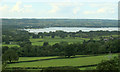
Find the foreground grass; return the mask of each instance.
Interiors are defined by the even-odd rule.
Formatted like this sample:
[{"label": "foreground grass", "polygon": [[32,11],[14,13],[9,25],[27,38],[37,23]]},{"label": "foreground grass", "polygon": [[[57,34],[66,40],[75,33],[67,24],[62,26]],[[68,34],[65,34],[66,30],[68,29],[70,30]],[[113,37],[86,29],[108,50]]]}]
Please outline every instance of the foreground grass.
[{"label": "foreground grass", "polygon": [[[108,60],[109,59],[109,55],[101,55],[99,56],[95,56],[83,57],[73,58],[69,58],[63,59],[65,58],[61,59],[57,59],[47,60],[42,61],[28,62],[17,63],[13,64],[9,64],[8,67],[49,67],[64,66],[78,66],[91,65],[100,63],[102,60]],[[112,57],[117,56],[117,54],[113,54]],[[25,59],[24,57],[23,59]]]},{"label": "foreground grass", "polygon": [[96,68],[96,66],[92,66],[94,67],[88,67],[78,68],[81,70],[95,70]]}]

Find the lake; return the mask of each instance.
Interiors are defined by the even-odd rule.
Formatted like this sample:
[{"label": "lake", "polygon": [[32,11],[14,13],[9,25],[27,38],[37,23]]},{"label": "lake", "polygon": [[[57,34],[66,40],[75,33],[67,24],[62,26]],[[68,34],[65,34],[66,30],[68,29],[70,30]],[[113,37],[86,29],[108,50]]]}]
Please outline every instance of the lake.
[{"label": "lake", "polygon": [[101,31],[99,30],[106,31],[118,31],[118,27],[105,27],[97,28],[83,27],[50,27],[48,28],[33,29],[22,29],[31,33],[47,32],[51,32],[49,31],[54,32],[60,30],[67,32],[75,32],[80,31],[80,30],[85,32],[94,31]]}]

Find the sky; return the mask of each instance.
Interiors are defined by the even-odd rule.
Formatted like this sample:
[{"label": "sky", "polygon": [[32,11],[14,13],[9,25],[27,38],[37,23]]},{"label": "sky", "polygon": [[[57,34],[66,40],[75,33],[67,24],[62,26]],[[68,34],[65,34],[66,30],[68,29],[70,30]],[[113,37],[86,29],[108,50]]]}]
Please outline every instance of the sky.
[{"label": "sky", "polygon": [[0,0],[0,18],[46,18],[44,19],[49,18],[59,18],[76,19],[118,19],[118,4],[119,0],[110,0],[112,1],[108,0],[73,0],[75,1],[71,0]]}]

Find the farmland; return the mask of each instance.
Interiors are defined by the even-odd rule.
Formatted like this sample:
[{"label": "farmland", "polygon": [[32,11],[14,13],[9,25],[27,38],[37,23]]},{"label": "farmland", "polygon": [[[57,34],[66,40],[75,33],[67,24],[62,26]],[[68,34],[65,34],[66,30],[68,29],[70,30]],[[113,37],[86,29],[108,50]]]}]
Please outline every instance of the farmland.
[{"label": "farmland", "polygon": [[[64,38],[53,38],[47,37],[45,38],[39,38],[33,39],[35,38],[30,38],[30,40],[32,43],[32,45],[35,45],[42,46],[44,42],[48,42],[51,46],[52,45],[56,43],[64,42],[73,43],[81,43],[85,40],[88,41],[90,39],[88,38],[69,38],[71,37],[67,38],[62,39]],[[15,46],[19,47],[19,45],[15,44],[4,44],[4,42],[2,46],[14,47]],[[100,39],[95,39],[98,40]]]},{"label": "farmland", "polygon": [[[39,32],[38,34],[34,33],[30,33],[26,31],[17,30],[9,31],[7,32],[3,30],[3,42],[2,40],[3,46],[3,50],[2,52],[3,56],[3,60],[6,66],[6,69],[13,69],[14,71],[14,68],[19,69],[30,69],[28,70],[34,69],[34,70],[38,69],[42,69],[52,67],[56,67],[54,68],[60,67],[67,68],[65,67],[70,67],[77,68],[81,70],[88,70],[92,69],[95,70],[98,66],[97,64],[101,63],[101,61],[105,60],[109,60],[117,55],[120,51],[118,48],[120,47],[118,43],[118,39],[117,31],[95,31],[85,32],[81,31],[75,32],[66,32],[62,31],[50,32],[49,33],[45,32]],[[112,55],[108,54],[111,53]],[[10,58],[11,56],[11,60]]]},{"label": "farmland", "polygon": [[[46,37],[44,38],[30,38],[30,40],[32,43],[32,45],[35,45],[42,46],[44,42],[48,42],[50,46],[51,45],[55,45],[53,44],[63,42],[68,42],[69,44],[74,43],[83,43],[84,39],[86,41],[90,40],[90,38],[82,38],[78,37],[74,38],[71,37],[63,38],[58,37],[54,38]],[[15,44],[4,44],[4,42],[2,46],[14,47],[15,46],[19,47],[19,45]],[[94,37],[96,38],[92,38],[95,40],[100,40],[99,37]],[[111,35],[114,37],[118,37],[118,35]],[[104,37],[111,37],[109,36],[101,36]]]},{"label": "farmland", "polygon": [[[70,58],[66,59],[62,58],[64,59],[57,59],[58,58],[57,56],[55,57],[56,56],[50,57],[20,57],[19,61],[17,62],[21,61],[25,61],[36,60],[40,59],[39,60],[45,59],[56,58],[56,59],[46,60],[41,61],[29,62],[25,62],[19,63],[9,64],[8,67],[51,67],[66,66],[79,66],[92,65],[100,63],[102,60],[108,60],[110,55],[108,54],[104,55],[94,56],[90,56],[86,55],[88,56],[82,55],[76,55],[76,57],[74,58]],[[113,55],[110,56],[113,57],[117,56],[117,54],[113,54]]]},{"label": "farmland", "polygon": [[66,39],[60,38],[53,38],[55,39],[51,38],[47,38],[41,39],[42,38],[36,39],[31,38],[30,40],[32,43],[32,45],[38,45],[42,46],[44,42],[48,42],[51,46],[52,45],[56,43],[63,42],[74,43],[78,43],[76,42],[82,43],[85,39],[86,41],[90,39],[88,38],[64,38]]}]

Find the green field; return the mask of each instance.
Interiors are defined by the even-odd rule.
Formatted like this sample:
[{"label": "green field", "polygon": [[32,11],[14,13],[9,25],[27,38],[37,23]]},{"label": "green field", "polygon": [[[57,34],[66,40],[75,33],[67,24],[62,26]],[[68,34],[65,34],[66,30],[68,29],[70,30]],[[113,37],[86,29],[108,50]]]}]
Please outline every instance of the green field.
[{"label": "green field", "polygon": [[[78,37],[74,38],[70,37],[62,38],[59,37],[51,38],[49,36],[44,38],[40,38],[34,39],[35,38],[30,38],[30,40],[32,43],[32,45],[35,45],[42,46],[44,42],[48,42],[51,46],[52,45],[56,43],[58,43],[64,41],[70,43],[82,43],[84,40],[87,41],[91,38],[82,38]],[[19,47],[19,45],[13,44],[4,44],[3,42],[3,46],[6,46],[11,47],[15,46]],[[94,40],[99,40],[99,37],[94,37]],[[111,35],[114,37],[118,37],[118,35]],[[111,37],[109,36],[101,36],[104,37]]]},{"label": "green field", "polygon": [[94,67],[88,67],[78,68],[81,70],[95,70],[96,68],[96,66],[92,66]]},{"label": "green field", "polygon": [[[105,55],[95,56],[88,56],[84,57],[77,55],[76,58],[68,58],[58,59],[46,60],[40,61],[30,62],[26,62],[11,64],[9,64],[8,67],[49,67],[64,66],[78,66],[91,65],[100,63],[102,60],[108,60],[109,59],[109,55]],[[27,61],[32,60],[43,59],[56,58],[54,57],[20,57],[20,60],[18,61],[26,61],[29,60]],[[112,57],[117,56],[117,54],[113,54]]]},{"label": "green field", "polygon": [[[51,46],[52,45],[56,43],[59,43],[63,41],[70,43],[79,43],[77,42],[82,43],[85,39],[86,41],[90,39],[88,38],[58,38],[60,37],[56,38],[51,38],[47,37],[45,38],[41,39],[43,38],[38,38],[36,39],[30,38],[30,40],[32,43],[32,45],[35,45],[42,46],[44,42],[48,42]],[[6,46],[11,47],[15,46],[19,47],[19,45],[15,44],[4,44],[4,42],[2,46]],[[96,38],[95,40],[97,40]]]},{"label": "green field", "polygon": [[2,46],[14,47],[15,46],[19,47],[19,45],[15,44],[2,44]]},{"label": "green field", "polygon": [[19,57],[19,61],[28,61],[33,60],[44,59],[55,58],[59,56],[53,56],[51,57]]},{"label": "green field", "polygon": [[32,43],[32,45],[37,45],[42,46],[44,42],[48,42],[51,46],[52,45],[56,43],[58,43],[64,41],[70,43],[77,43],[77,42],[81,43],[85,40],[89,40],[89,38],[63,38],[65,39],[59,38],[46,38],[40,39],[42,38],[36,39],[31,38],[30,40]]}]

